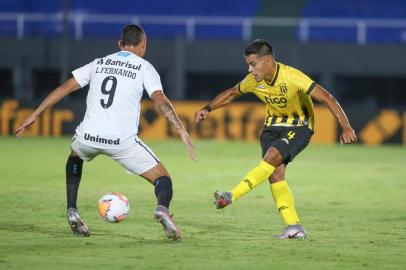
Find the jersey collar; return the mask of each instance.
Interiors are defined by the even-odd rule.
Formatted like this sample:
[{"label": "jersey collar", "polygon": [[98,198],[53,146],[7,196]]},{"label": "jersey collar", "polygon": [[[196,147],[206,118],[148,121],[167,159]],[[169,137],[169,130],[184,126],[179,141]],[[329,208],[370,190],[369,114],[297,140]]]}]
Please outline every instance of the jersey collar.
[{"label": "jersey collar", "polygon": [[130,51],[124,50],[120,50],[118,53],[118,55],[125,56],[134,55],[134,53]]},{"label": "jersey collar", "polygon": [[270,84],[270,86],[274,86],[275,83],[278,77],[279,73],[280,66],[278,62],[277,65],[277,66],[275,74]]}]

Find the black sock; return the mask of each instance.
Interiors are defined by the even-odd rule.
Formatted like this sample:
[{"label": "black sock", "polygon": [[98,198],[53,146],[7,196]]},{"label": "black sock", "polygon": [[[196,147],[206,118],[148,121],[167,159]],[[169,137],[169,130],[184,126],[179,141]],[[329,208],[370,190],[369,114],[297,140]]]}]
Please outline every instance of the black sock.
[{"label": "black sock", "polygon": [[160,176],[162,177],[157,178],[154,183],[155,187],[155,194],[157,198],[158,204],[158,205],[162,205],[168,208],[173,195],[172,184],[171,180],[169,177],[165,176]]},{"label": "black sock", "polygon": [[67,202],[67,208],[77,208],[77,196],[80,182],[82,173],[83,160],[78,157],[73,156],[69,156],[69,157],[66,164],[66,180]]}]

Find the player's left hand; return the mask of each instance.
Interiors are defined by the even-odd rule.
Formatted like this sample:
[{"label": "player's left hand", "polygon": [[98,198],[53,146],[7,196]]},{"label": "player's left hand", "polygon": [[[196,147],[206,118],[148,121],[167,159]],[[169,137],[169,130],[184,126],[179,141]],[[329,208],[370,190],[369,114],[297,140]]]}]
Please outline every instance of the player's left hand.
[{"label": "player's left hand", "polygon": [[196,159],[195,150],[192,142],[186,130],[184,129],[182,129],[179,133],[182,140],[186,146],[187,146],[190,158],[195,161]]},{"label": "player's left hand", "polygon": [[341,134],[339,140],[340,138],[340,144],[349,144],[357,142],[357,137],[354,130],[350,127],[345,127],[347,128],[344,128]]},{"label": "player's left hand", "polygon": [[209,113],[210,112],[206,109],[204,108],[200,110],[195,112],[195,122],[196,124],[205,119],[206,119]]},{"label": "player's left hand", "polygon": [[19,127],[15,130],[14,135],[18,138],[22,136],[26,128],[33,124],[35,122],[36,118],[34,115],[31,115],[22,123],[20,127]]}]

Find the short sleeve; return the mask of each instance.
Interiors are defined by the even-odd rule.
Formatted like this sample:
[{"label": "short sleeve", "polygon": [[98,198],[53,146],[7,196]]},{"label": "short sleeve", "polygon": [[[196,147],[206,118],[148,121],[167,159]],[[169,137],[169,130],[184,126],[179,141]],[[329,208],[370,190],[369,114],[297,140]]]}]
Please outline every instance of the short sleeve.
[{"label": "short sleeve", "polygon": [[155,91],[160,90],[162,91],[163,89],[161,82],[160,77],[158,73],[153,66],[149,63],[147,63],[144,73],[144,80],[143,84],[145,89],[150,97]]},{"label": "short sleeve", "polygon": [[241,94],[245,94],[253,91],[255,88],[257,84],[257,83],[251,74],[248,74],[243,80],[236,85],[236,87]]},{"label": "short sleeve", "polygon": [[75,79],[82,88],[90,83],[91,76],[91,73],[92,63],[90,63],[86,65],[72,71],[72,75],[73,75]]},{"label": "short sleeve", "polygon": [[291,77],[292,81],[297,87],[299,91],[303,92],[309,96],[317,84],[310,78],[307,75],[300,71],[292,68]]}]

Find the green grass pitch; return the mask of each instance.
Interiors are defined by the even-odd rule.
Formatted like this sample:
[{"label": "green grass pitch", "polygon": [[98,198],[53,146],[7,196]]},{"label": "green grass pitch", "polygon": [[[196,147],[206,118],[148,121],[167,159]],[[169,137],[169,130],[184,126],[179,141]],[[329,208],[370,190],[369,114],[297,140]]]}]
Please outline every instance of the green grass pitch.
[{"label": "green grass pitch", "polygon": [[[174,182],[174,198],[170,207],[182,231],[183,241],[175,243],[166,240],[160,225],[151,219],[155,203],[153,187],[139,177],[129,175],[117,164],[105,156],[100,156],[93,161],[85,164],[78,202],[81,215],[92,231],[91,238],[76,238],[70,231],[65,216],[65,165],[71,139],[31,138],[18,139],[2,137],[0,141],[0,269],[236,269],[406,269],[406,146],[367,147],[363,146],[329,146],[311,145],[289,165],[286,178],[293,192],[300,217],[308,233],[307,240],[280,240],[271,238],[283,229],[284,225],[276,209],[267,183],[257,188],[226,209],[215,210],[211,193],[217,189],[230,189],[252,168],[259,162],[260,145],[234,142],[196,141],[197,162],[189,161],[186,149],[180,141],[146,141],[160,158],[168,169]],[[131,205],[130,215],[123,223],[109,225],[98,216],[97,203],[99,198],[110,191],[119,191],[127,196]]]}]

